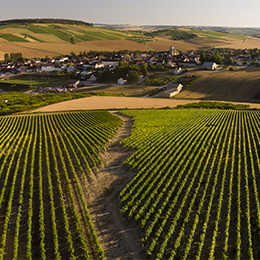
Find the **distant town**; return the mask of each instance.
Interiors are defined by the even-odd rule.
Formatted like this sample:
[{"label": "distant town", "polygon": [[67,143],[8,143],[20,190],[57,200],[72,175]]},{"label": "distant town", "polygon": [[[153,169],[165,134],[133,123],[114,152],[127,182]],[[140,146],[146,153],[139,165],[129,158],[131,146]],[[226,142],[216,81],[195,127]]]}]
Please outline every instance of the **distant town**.
[{"label": "distant town", "polygon": [[47,86],[36,91],[43,92],[57,92],[72,91],[76,88],[95,83],[114,84],[134,84],[138,82],[147,85],[163,85],[165,82],[160,83],[157,79],[152,81],[146,76],[153,72],[164,71],[175,76],[191,68],[214,70],[229,67],[230,70],[238,66],[250,66],[248,65],[260,66],[260,50],[256,48],[254,49],[238,49],[238,50],[223,48],[218,49],[191,51],[185,52],[177,51],[172,45],[169,50],[144,52],[138,51],[131,52],[127,50],[116,52],[101,52],[93,51],[88,53],[84,52],[77,55],[73,52],[68,55],[52,58],[45,57],[45,58],[26,59],[19,53],[6,54],[4,62],[0,63],[0,78],[2,82],[18,75],[53,73],[57,75],[63,75],[67,74],[71,77],[60,86]]}]

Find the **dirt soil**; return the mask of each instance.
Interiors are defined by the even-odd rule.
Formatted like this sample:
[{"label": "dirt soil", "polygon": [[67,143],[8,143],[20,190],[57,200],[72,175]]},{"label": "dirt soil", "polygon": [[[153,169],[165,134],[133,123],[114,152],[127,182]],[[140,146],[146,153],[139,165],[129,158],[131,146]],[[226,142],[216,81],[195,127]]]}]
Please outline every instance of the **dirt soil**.
[{"label": "dirt soil", "polygon": [[103,163],[101,167],[91,176],[92,181],[86,182],[85,192],[85,196],[90,214],[103,250],[107,259],[147,259],[144,250],[142,249],[141,234],[139,226],[133,223],[129,223],[127,219],[120,211],[120,204],[119,193],[129,180],[136,174],[134,171],[128,170],[122,168],[122,162],[133,152],[118,143],[131,135],[132,121],[131,119],[116,112],[111,112],[124,120],[124,124],[119,130],[112,140],[106,145],[106,150],[100,155]]}]

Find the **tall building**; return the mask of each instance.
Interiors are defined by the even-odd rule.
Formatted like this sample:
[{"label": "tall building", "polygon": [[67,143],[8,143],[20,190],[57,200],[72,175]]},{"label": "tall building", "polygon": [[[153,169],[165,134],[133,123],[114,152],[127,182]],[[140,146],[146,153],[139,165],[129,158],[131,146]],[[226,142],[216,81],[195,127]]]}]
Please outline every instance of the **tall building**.
[{"label": "tall building", "polygon": [[172,46],[170,46],[169,52],[170,56],[175,56],[176,55],[175,48]]}]

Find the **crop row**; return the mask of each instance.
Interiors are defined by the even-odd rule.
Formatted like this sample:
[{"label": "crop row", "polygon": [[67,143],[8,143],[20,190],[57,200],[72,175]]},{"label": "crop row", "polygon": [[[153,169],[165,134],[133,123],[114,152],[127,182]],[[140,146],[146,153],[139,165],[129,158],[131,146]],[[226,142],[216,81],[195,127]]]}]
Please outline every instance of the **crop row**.
[{"label": "crop row", "polygon": [[0,117],[0,208],[3,219],[0,229],[0,260],[9,258],[18,259],[24,258],[29,259],[74,259],[78,258],[87,259],[104,259],[104,254],[96,234],[87,206],[83,191],[81,179],[92,173],[98,165],[102,163],[98,153],[104,149],[104,145],[122,124],[120,119],[105,111],[87,111],[83,112],[25,116]]},{"label": "crop row", "polygon": [[257,242],[260,238],[260,204],[259,200],[260,178],[260,113],[256,111],[190,110],[128,110],[121,112],[135,119],[131,137],[122,142],[124,146],[135,148],[134,153],[122,164],[136,170],[136,174],[120,192],[122,211],[130,219],[134,219],[144,231],[142,241],[148,257],[159,259],[192,258],[200,259],[231,258],[241,259],[246,258],[253,259],[259,257]]}]

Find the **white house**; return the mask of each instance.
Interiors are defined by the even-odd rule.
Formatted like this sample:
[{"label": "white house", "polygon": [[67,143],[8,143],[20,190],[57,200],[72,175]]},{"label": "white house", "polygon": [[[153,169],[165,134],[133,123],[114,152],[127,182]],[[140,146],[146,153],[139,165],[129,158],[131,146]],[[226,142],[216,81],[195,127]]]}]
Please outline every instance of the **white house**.
[{"label": "white house", "polygon": [[66,66],[64,65],[56,65],[55,67],[54,65],[54,70],[52,71],[62,71],[66,70]]},{"label": "white house", "polygon": [[119,85],[123,85],[128,81],[123,79],[124,78],[120,78],[119,77],[118,82]]},{"label": "white house", "polygon": [[43,72],[49,71],[53,71],[55,68],[55,66],[53,65],[42,65],[41,70]]},{"label": "white house", "polygon": [[71,73],[75,72],[75,68],[71,65],[70,64],[67,68],[67,73]]},{"label": "white house", "polygon": [[174,96],[175,95],[176,95],[182,90],[183,86],[182,84],[175,83],[171,83],[167,85],[167,89],[165,91],[159,92],[159,97],[168,98],[170,98]]},{"label": "white house", "polygon": [[217,64],[214,62],[204,62],[202,66],[202,68],[210,70],[215,70],[217,68]]},{"label": "white house", "polygon": [[85,71],[81,71],[81,73],[80,73],[82,77],[86,77],[90,75],[92,72],[93,71],[87,71],[83,70]]},{"label": "white house", "polygon": [[99,74],[97,73],[93,73],[88,80],[91,81],[96,81],[99,76]]},{"label": "white house", "polygon": [[118,63],[117,61],[102,61],[102,62],[105,68],[106,67],[115,67],[119,64]]},{"label": "white house", "polygon": [[175,75],[179,75],[177,74],[181,73],[182,70],[180,66],[179,68],[177,67],[172,67],[174,68],[170,68],[169,72],[174,74]]}]

